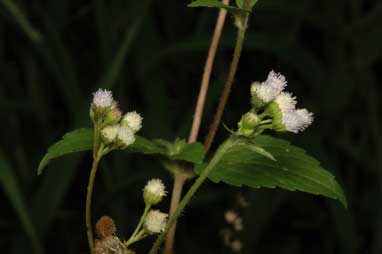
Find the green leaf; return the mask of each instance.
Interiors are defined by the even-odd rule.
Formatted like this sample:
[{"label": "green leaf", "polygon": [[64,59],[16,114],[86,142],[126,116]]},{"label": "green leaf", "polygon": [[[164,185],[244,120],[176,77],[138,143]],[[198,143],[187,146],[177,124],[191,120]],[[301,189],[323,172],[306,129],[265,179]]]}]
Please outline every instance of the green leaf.
[{"label": "green leaf", "polygon": [[[247,8],[252,9],[257,2],[259,0],[249,0],[249,7]],[[243,8],[244,6],[244,0],[236,0],[236,3],[239,8]]]},{"label": "green leaf", "polygon": [[219,8],[223,8],[227,10],[235,13],[250,12],[250,10],[227,5],[217,0],[196,0],[189,4],[188,7],[206,7]]},{"label": "green leaf", "polygon": [[45,167],[46,167],[50,160],[60,157],[67,154],[83,151],[87,151],[92,149],[93,145],[93,130],[89,128],[85,128],[81,129],[77,129],[64,135],[62,139],[50,147],[38,166],[38,175],[40,175]]},{"label": "green leaf", "polygon": [[[177,139],[174,143],[163,140],[156,140],[152,141],[140,136],[136,135],[136,142],[126,149],[128,152],[148,154],[156,154],[164,156],[169,159],[174,160],[180,160],[198,164],[202,163],[204,158],[204,149],[202,144],[198,143],[188,144],[183,140]],[[93,147],[93,129],[87,128],[75,130],[64,135],[62,139],[50,147],[40,163],[37,172],[40,175],[49,162],[51,160],[67,154],[78,152],[91,150]]]},{"label": "green leaf", "polygon": [[[320,195],[339,200],[347,208],[346,199],[342,190],[332,174],[322,168],[317,160],[306,154],[304,150],[292,145],[287,141],[275,138],[269,136],[261,135],[254,140],[257,146],[272,154],[276,161],[272,160],[264,154],[259,153],[259,150],[253,148],[253,143],[243,139],[233,136],[220,146],[225,149],[219,149],[216,154],[219,158],[214,158],[214,168],[210,174],[209,179],[215,182],[223,181],[228,184],[236,186],[240,186],[244,185],[255,188],[265,187],[270,188],[280,187],[292,191],[296,190],[313,194]],[[199,174],[204,168],[204,166],[196,166],[195,171]]]},{"label": "green leaf", "polygon": [[28,212],[27,206],[25,202],[21,191],[17,181],[16,177],[7,161],[3,155],[0,150],[0,186],[3,188],[6,195],[10,201],[17,214],[26,233],[30,240],[33,247],[35,253],[42,253],[42,245],[36,231]]}]

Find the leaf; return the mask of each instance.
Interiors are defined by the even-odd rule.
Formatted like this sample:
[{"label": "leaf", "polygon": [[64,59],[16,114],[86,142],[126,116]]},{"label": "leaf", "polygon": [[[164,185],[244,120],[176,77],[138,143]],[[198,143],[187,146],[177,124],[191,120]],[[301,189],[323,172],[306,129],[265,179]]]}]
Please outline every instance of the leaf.
[{"label": "leaf", "polygon": [[35,253],[42,253],[42,245],[36,231],[31,219],[29,213],[19,186],[17,182],[16,177],[7,161],[3,155],[0,150],[0,184],[4,190],[6,195],[10,201],[18,216],[20,220],[25,232],[29,238],[33,247]]},{"label": "leaf", "polygon": [[[252,9],[255,4],[256,4],[258,0],[249,0],[249,7],[247,8]],[[244,0],[236,0],[236,3],[239,8],[243,8],[244,4]]]},{"label": "leaf", "polygon": [[[158,154],[166,157],[172,160],[181,160],[198,164],[202,163],[204,158],[204,149],[201,143],[188,144],[183,140],[178,139],[173,143],[163,140],[156,140],[152,141],[140,136],[136,135],[136,142],[126,149],[128,152],[148,154]],[[93,146],[93,129],[87,128],[83,128],[75,130],[64,135],[62,139],[50,147],[40,163],[37,171],[39,176],[40,175],[49,162],[51,160],[67,154],[78,152],[91,150]]]},{"label": "leaf", "polygon": [[245,12],[246,13],[250,12],[250,10],[227,5],[217,0],[196,0],[189,4],[188,7],[206,7],[219,8],[223,8],[229,11],[236,13],[241,13]]},{"label": "leaf", "polygon": [[68,133],[64,135],[62,139],[50,147],[38,166],[38,175],[40,175],[45,167],[46,167],[50,160],[60,157],[67,154],[83,151],[87,151],[92,149],[93,145],[93,130],[88,128],[84,128],[82,129],[78,129]]},{"label": "leaf", "polygon": [[[284,140],[275,138],[269,136],[261,135],[254,140],[257,146],[272,154],[277,161],[274,161],[260,153],[258,149],[255,149],[241,138],[233,136],[220,146],[225,148],[223,149],[219,148],[213,160],[215,164],[213,170],[209,175],[209,179],[215,182],[223,181],[228,184],[236,186],[240,186],[244,185],[255,188],[265,187],[270,188],[280,187],[292,191],[296,190],[313,194],[320,195],[339,200],[347,208],[347,201],[341,188],[335,180],[333,175],[322,168],[317,160],[306,154],[304,150],[295,146]],[[204,168],[204,166],[196,166],[195,171],[199,174]]]}]

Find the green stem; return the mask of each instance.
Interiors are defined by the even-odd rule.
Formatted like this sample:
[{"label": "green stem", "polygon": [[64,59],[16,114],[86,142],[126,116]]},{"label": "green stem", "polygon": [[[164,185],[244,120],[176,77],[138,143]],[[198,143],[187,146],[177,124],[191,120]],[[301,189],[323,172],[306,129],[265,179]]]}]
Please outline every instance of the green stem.
[{"label": "green stem", "polygon": [[245,16],[241,16],[235,17],[236,21],[235,23],[238,29],[235,48],[234,51],[233,56],[228,75],[226,80],[224,89],[221,96],[213,121],[211,125],[207,136],[204,143],[204,147],[207,153],[212,143],[221,120],[222,115],[229,96],[234,79],[237,69],[242,50],[245,37],[245,33],[247,28],[247,23],[249,14],[242,14]]},{"label": "green stem", "polygon": [[91,216],[91,208],[92,196],[95,178],[100,158],[101,157],[95,156],[94,160],[93,161],[91,170],[88,184],[87,188],[86,207],[85,217],[86,217],[87,234],[90,251],[91,254],[93,253],[94,247],[94,240],[92,227]]},{"label": "green stem", "polygon": [[137,226],[132,235],[126,243],[126,245],[131,244],[133,242],[137,235],[143,224],[147,214],[151,207],[151,205],[150,204],[146,204],[144,211]]},{"label": "green stem", "polygon": [[210,162],[194,183],[185,195],[179,204],[179,205],[173,215],[169,219],[164,232],[160,234],[150,251],[149,254],[156,254],[158,250],[166,236],[168,231],[175,222],[186,206],[192,197],[220,160],[226,151],[236,142],[236,138],[232,137],[222,144],[219,148]]}]

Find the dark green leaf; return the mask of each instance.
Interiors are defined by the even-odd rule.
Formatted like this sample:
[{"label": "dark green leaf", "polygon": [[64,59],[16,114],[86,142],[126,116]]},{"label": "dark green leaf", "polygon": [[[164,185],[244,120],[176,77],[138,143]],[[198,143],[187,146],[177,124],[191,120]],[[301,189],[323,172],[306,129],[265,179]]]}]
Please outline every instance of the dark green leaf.
[{"label": "dark green leaf", "polygon": [[41,161],[37,170],[38,174],[41,174],[43,170],[49,162],[51,160],[62,156],[68,154],[83,151],[91,150],[93,146],[93,129],[78,129],[68,133],[64,135],[62,139],[50,147],[45,155]]},{"label": "dark green leaf", "polygon": [[[140,136],[136,135],[136,139],[135,143],[127,148],[127,151],[131,152],[147,154],[156,154],[164,156],[172,160],[181,160],[199,164],[203,162],[204,154],[204,147],[199,143],[188,144],[183,140],[177,140],[173,143],[163,140],[156,140],[152,141]],[[93,146],[93,129],[87,128],[83,128],[65,134],[63,138],[48,149],[48,151],[40,162],[38,169],[38,174],[41,174],[43,170],[49,162],[50,160],[72,153],[91,150]]]},{"label": "dark green leaf", "polygon": [[[228,184],[239,186],[245,185],[255,188],[265,187],[270,188],[280,187],[292,191],[301,191],[313,194],[321,195],[339,200],[346,208],[347,204],[346,199],[340,186],[335,180],[333,175],[322,168],[317,160],[306,154],[304,150],[292,145],[286,141],[268,136],[262,135],[253,140],[257,146],[262,148],[269,153],[273,155],[276,161],[270,159],[261,154],[244,140],[242,138],[232,137],[224,143],[225,148],[223,154],[219,153],[220,157],[209,177],[212,181],[217,182],[222,181]],[[196,173],[200,173],[204,167],[200,166],[196,168]],[[227,142],[229,145],[227,149]]]},{"label": "dark green leaf", "polygon": [[250,12],[250,10],[227,5],[217,0],[196,0],[189,4],[188,7],[206,7],[219,8],[223,8],[227,10],[235,13]]},{"label": "dark green leaf", "polygon": [[17,182],[16,177],[7,161],[4,157],[0,150],[0,186],[3,188],[6,195],[10,201],[17,214],[26,233],[31,241],[33,248],[35,253],[42,253],[42,246],[40,241],[38,237],[34,226],[30,217],[29,213],[19,186]]}]

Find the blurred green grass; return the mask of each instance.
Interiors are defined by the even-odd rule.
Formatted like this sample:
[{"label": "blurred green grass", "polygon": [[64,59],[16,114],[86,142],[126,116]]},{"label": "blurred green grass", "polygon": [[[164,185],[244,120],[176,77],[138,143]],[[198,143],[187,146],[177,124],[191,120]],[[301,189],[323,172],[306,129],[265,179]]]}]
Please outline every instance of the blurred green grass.
[{"label": "blurred green grass", "polygon": [[[142,135],[172,139],[188,133],[203,67],[217,11],[185,8],[188,1],[102,1],[46,1],[0,0],[0,74],[1,159],[0,248],[2,252],[15,254],[29,252],[39,253],[39,244],[48,253],[85,253],[87,249],[83,216],[85,189],[90,163],[90,155],[82,154],[61,159],[51,164],[41,178],[36,176],[37,165],[49,145],[71,129],[91,125],[87,115],[92,92],[100,86],[111,88],[124,110],[136,109],[145,116]],[[289,0],[260,0],[251,21],[236,81],[223,120],[228,126],[233,126],[242,112],[246,111],[249,105],[246,101],[250,82],[263,79],[271,68],[287,75],[290,88],[300,99],[300,103],[315,112],[316,123],[302,135],[287,137],[321,159],[325,167],[332,169],[342,183],[349,200],[350,208],[346,211],[330,201],[304,194],[264,190],[241,190],[251,203],[244,216],[245,229],[241,236],[245,241],[244,253],[382,253],[382,174],[381,170],[382,144],[380,140],[381,123],[382,37],[382,4],[375,0]],[[110,214],[116,221],[122,235],[132,230],[142,209],[141,190],[146,180],[152,177],[162,177],[171,186],[171,179],[155,160],[142,156],[128,156],[118,153],[105,160],[96,185],[95,216]],[[224,227],[223,212],[233,204],[237,188],[206,184],[180,220],[176,246],[179,253],[225,253],[218,232]],[[226,75],[234,41],[234,30],[228,20],[218,52],[200,137],[204,137]],[[136,247],[142,253],[149,248],[150,241]],[[228,136],[221,127],[216,143]],[[210,223],[208,229],[202,217]]]}]

